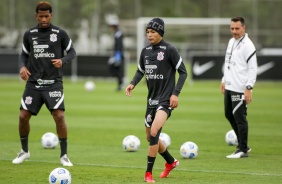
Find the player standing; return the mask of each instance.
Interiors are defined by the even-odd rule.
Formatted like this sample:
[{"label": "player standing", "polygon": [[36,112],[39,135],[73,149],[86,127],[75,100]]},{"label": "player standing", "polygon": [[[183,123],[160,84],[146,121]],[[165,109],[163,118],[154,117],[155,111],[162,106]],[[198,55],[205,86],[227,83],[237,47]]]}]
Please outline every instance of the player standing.
[{"label": "player standing", "polygon": [[[178,96],[184,84],[187,77],[187,71],[180,55],[175,47],[169,43],[163,40],[164,30],[164,21],[159,18],[153,18],[147,25],[146,29],[147,37],[150,43],[151,44],[142,49],[139,61],[138,68],[133,79],[126,89],[126,95],[130,97],[131,92],[144,76],[145,74],[148,89],[147,104],[147,108],[145,116],[145,124],[146,136],[149,143],[149,147],[147,159],[147,168],[144,179],[147,182],[155,182],[152,176],[152,170],[158,152],[166,160],[165,169],[160,175],[160,179],[167,177],[172,169],[179,165],[179,161],[170,155],[170,154],[163,143],[159,138],[162,129],[165,124],[166,120],[170,117],[172,110],[178,107]],[[175,80],[176,70],[179,74],[177,85]]]},{"label": "player standing", "polygon": [[[67,33],[63,30],[51,24],[52,14],[52,7],[50,3],[42,1],[37,4],[36,9],[36,18],[38,21],[38,25],[26,31],[23,37],[22,51],[19,58],[20,77],[27,82],[22,96],[20,109],[19,122],[19,132],[22,149],[16,158],[11,162],[14,164],[19,164],[30,157],[30,153],[28,147],[28,137],[30,130],[30,125],[29,121],[32,115],[37,115],[44,103],[48,108],[56,124],[56,128],[59,139],[61,151],[60,157],[60,161],[63,166],[70,166],[74,165],[70,161],[67,155],[67,128],[64,113],[65,108],[64,105],[63,78],[63,66],[76,57],[76,53],[73,47],[72,42]],[[64,50],[67,53],[64,57]]]},{"label": "player standing", "polygon": [[227,156],[227,158],[237,158],[248,157],[248,152],[252,151],[248,145],[248,131],[247,110],[247,106],[252,100],[252,90],[255,84],[257,75],[257,63],[256,50],[254,45],[250,39],[247,33],[245,33],[246,27],[244,19],[241,17],[235,17],[231,19],[230,28],[231,33],[233,37],[229,41],[228,46],[226,52],[225,60],[224,73],[220,87],[222,94],[224,94],[224,100],[225,116],[236,134],[238,142],[237,150],[232,154]]}]

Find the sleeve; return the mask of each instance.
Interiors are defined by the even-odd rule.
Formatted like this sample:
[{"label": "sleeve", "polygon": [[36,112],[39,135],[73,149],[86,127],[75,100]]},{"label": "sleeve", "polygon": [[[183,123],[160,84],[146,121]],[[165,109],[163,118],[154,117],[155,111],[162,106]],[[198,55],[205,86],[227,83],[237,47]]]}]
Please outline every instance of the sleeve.
[{"label": "sleeve", "polygon": [[139,62],[137,70],[131,82],[129,83],[135,86],[140,82],[143,77],[145,73],[144,62],[143,57],[144,59],[143,55],[144,49],[143,50],[141,53],[139,60]]},{"label": "sleeve", "polygon": [[76,57],[76,52],[73,46],[72,41],[69,37],[67,33],[66,32],[62,30],[62,42],[63,50],[65,50],[67,54],[62,58],[61,58],[63,62],[63,64],[67,64],[68,63]]},{"label": "sleeve", "polygon": [[29,31],[26,31],[23,37],[22,50],[19,56],[18,63],[18,69],[20,70],[22,67],[27,66],[28,61],[30,52],[30,45],[28,39],[28,35]]},{"label": "sleeve", "polygon": [[246,59],[248,67],[248,80],[246,84],[247,87],[249,85],[253,87],[255,84],[257,76],[257,59],[255,46],[251,43],[250,47],[249,45],[250,50],[248,50],[247,55],[247,59]]},{"label": "sleeve", "polygon": [[178,71],[179,75],[175,88],[173,92],[173,96],[174,95],[178,96],[180,93],[188,75],[185,65],[183,62],[183,61],[177,50],[174,46],[171,46],[169,49],[170,56],[172,61],[172,63],[176,70]]}]

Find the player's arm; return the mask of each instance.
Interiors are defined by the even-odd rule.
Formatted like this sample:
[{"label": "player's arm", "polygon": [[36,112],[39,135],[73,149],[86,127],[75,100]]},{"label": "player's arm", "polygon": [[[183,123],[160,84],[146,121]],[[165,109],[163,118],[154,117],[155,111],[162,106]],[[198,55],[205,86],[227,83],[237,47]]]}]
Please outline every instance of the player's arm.
[{"label": "player's arm", "polygon": [[23,39],[22,50],[19,57],[18,62],[19,73],[21,78],[26,81],[27,79],[28,81],[28,79],[31,74],[27,68],[26,66],[27,66],[29,55],[29,50],[30,46],[29,48],[28,35],[28,31],[24,34]]},{"label": "player's arm", "polygon": [[174,46],[170,46],[169,49],[170,57],[175,68],[179,74],[179,76],[174,90],[172,94],[176,96],[178,96],[180,92],[181,91],[184,84],[188,75],[187,71],[182,59],[177,50]]},{"label": "player's arm", "polygon": [[72,40],[70,39],[68,35],[65,31],[61,30],[62,38],[62,44],[63,48],[62,49],[66,51],[67,54],[62,58],[61,57],[62,65],[65,64],[66,64],[72,61],[76,56],[76,52],[73,46]]}]

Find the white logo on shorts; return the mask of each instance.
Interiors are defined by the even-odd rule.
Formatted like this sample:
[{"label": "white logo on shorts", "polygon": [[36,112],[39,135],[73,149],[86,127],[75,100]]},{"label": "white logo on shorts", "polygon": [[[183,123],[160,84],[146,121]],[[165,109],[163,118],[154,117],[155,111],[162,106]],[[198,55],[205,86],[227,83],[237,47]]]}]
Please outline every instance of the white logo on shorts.
[{"label": "white logo on shorts", "polygon": [[27,104],[28,105],[32,103],[32,100],[33,98],[29,96],[27,96],[25,100],[25,104]]},{"label": "white logo on shorts", "polygon": [[152,116],[149,114],[148,113],[146,120],[148,123],[152,122]]}]

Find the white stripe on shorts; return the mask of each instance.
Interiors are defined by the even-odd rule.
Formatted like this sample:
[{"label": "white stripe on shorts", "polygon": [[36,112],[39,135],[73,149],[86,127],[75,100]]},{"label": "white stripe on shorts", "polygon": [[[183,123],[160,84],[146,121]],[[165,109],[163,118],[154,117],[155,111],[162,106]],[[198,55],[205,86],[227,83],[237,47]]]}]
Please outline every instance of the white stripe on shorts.
[{"label": "white stripe on shorts", "polygon": [[64,93],[61,98],[54,107],[54,109],[57,109],[62,102],[63,102],[64,98]]}]

